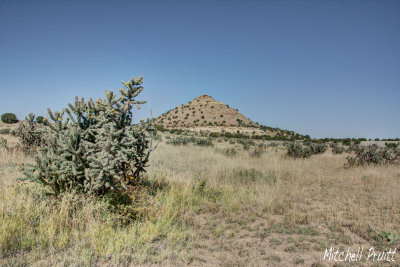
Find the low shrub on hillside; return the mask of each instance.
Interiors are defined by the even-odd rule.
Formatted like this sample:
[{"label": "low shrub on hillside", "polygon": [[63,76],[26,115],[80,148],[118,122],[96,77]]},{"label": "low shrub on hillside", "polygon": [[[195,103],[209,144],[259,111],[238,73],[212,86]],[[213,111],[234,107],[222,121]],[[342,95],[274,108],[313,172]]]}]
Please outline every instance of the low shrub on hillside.
[{"label": "low shrub on hillside", "polygon": [[255,144],[255,142],[251,140],[238,140],[238,143],[241,144],[242,144],[244,150],[249,150],[250,148],[250,146],[254,146]]},{"label": "low shrub on hillside", "polygon": [[18,121],[16,115],[12,113],[5,113],[1,115],[1,121],[8,124],[15,123]]},{"label": "low shrub on hillside", "polygon": [[206,138],[197,138],[195,142],[195,145],[200,146],[213,146],[212,139],[210,138],[204,139]]},{"label": "low shrub on hillside", "polygon": [[195,138],[193,137],[178,137],[174,138],[165,138],[168,139],[167,144],[178,145],[186,145],[190,143],[194,143],[195,142]]},{"label": "low shrub on hillside", "polygon": [[275,147],[279,146],[279,143],[273,142],[270,143],[266,146],[269,147]]},{"label": "low shrub on hillside", "polygon": [[220,134],[216,132],[211,132],[209,135],[209,137],[213,137],[216,138],[220,136]]}]

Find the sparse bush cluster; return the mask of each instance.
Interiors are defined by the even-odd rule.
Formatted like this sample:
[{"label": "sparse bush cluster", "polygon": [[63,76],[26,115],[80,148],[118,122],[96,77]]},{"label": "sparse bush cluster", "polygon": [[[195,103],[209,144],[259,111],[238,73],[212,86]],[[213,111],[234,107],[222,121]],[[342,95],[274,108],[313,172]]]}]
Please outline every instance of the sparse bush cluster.
[{"label": "sparse bush cluster", "polygon": [[335,154],[343,154],[341,153],[345,152],[345,147],[341,146],[337,143],[331,143],[330,146],[332,150],[332,153]]},{"label": "sparse bush cluster", "polygon": [[187,137],[183,137],[182,136],[178,137],[172,138],[167,141],[167,144],[178,145],[186,145],[190,143],[193,143],[194,145],[201,146],[213,146],[212,140],[210,138],[204,139],[206,138],[196,138],[193,136]]},{"label": "sparse bush cluster", "polygon": [[177,138],[172,138],[167,141],[167,144],[178,145],[186,145],[190,143],[194,143],[195,141],[195,137],[175,137]]},{"label": "sparse bush cluster", "polygon": [[320,154],[324,153],[327,149],[327,145],[325,144],[320,144],[303,142],[305,143],[303,145],[297,142],[289,142],[286,144],[287,150],[287,154],[289,157],[298,158],[307,158],[313,155]]},{"label": "sparse bush cluster", "polygon": [[204,139],[206,138],[197,138],[195,144],[195,145],[202,146],[213,146],[212,140],[210,138]]},{"label": "sparse bush cluster", "polygon": [[[127,189],[127,185],[132,184],[138,181],[141,173],[145,171],[151,149],[151,141],[149,137],[152,133],[153,129],[150,123],[142,122],[136,125],[132,125],[132,105],[138,106],[146,102],[133,99],[143,90],[141,77],[127,82],[123,82],[124,88],[120,88],[120,96],[116,96],[112,91],[105,91],[106,99],[100,99],[95,102],[91,99],[87,102],[83,99],[79,100],[76,96],[75,104],[70,104],[60,112],[53,112],[48,108],[49,122],[45,123],[40,137],[47,144],[38,148],[38,154],[35,158],[36,164],[26,164],[22,168],[25,175],[24,179],[41,183],[55,195],[68,191],[88,193],[102,195],[112,190],[122,190]],[[33,123],[33,116],[27,121]],[[28,124],[28,128],[35,124]]]},{"label": "sparse bush cluster", "polygon": [[254,147],[254,149],[250,151],[249,155],[252,157],[260,158],[264,152],[264,150],[263,146],[258,146]]},{"label": "sparse bush cluster", "polygon": [[238,140],[238,143],[241,144],[242,144],[244,150],[249,150],[250,148],[250,146],[254,146],[255,144],[255,142],[251,140]]},{"label": "sparse bush cluster", "polygon": [[270,143],[266,146],[269,147],[275,147],[279,146],[279,143],[273,142]]},{"label": "sparse bush cluster", "polygon": [[399,143],[391,143],[385,142],[385,146],[389,148],[399,148]]},{"label": "sparse bush cluster", "polygon": [[348,156],[347,159],[348,160],[347,165],[351,167],[354,166],[361,166],[375,164],[373,165],[377,165],[400,164],[400,150],[396,148],[386,148],[388,147],[380,148],[376,145],[368,146],[362,146],[358,145],[353,147],[354,156]]},{"label": "sparse bush cluster", "polygon": [[233,147],[229,148],[227,148],[223,150],[222,149],[222,154],[226,155],[227,156],[233,156],[237,155],[237,150]]}]

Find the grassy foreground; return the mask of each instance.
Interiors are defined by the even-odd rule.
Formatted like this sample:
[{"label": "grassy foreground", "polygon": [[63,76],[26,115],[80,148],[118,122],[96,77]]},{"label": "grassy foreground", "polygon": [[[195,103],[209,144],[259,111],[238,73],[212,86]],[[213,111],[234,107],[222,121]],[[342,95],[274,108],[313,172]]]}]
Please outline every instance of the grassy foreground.
[{"label": "grassy foreground", "polygon": [[[162,142],[152,156],[147,175],[147,190],[130,192],[136,218],[128,224],[121,213],[112,212],[105,201],[65,194],[60,201],[47,197],[41,186],[15,180],[21,175],[18,171],[17,164],[33,160],[19,153],[0,150],[0,265],[21,266],[27,265],[46,266],[120,265],[125,266],[141,264],[183,265],[274,266],[302,265],[329,266],[327,262],[321,262],[325,249],[331,246],[346,248],[359,246],[384,248],[399,246],[390,243],[380,236],[381,231],[400,234],[400,166],[375,166],[352,168],[343,168],[347,155],[333,155],[330,151],[307,159],[297,160],[286,158],[284,149],[280,147],[268,148],[260,158],[250,156],[240,145],[214,141],[216,147],[174,146]],[[227,147],[236,147],[238,154],[234,156],[227,156],[220,152]],[[12,136],[6,136],[9,142],[15,142]]]}]

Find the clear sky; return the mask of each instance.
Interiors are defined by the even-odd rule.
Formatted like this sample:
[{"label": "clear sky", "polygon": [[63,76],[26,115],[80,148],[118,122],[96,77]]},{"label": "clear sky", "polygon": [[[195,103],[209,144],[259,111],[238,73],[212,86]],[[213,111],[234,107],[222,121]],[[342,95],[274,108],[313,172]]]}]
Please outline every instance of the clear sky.
[{"label": "clear sky", "polygon": [[96,98],[104,96],[103,89],[119,89],[121,80],[127,80],[134,76],[144,76],[144,90],[140,97],[149,101],[137,115],[137,119],[149,117],[150,107],[155,117],[177,105],[185,103],[202,94],[206,94],[235,108],[251,119],[265,125],[292,130],[314,137],[342,137],[391,138],[400,137],[400,1],[339,0],[335,1],[250,1],[187,1],[34,1],[0,0],[0,113],[13,112],[21,119],[30,112],[45,116],[47,107],[60,110],[77,95]]}]

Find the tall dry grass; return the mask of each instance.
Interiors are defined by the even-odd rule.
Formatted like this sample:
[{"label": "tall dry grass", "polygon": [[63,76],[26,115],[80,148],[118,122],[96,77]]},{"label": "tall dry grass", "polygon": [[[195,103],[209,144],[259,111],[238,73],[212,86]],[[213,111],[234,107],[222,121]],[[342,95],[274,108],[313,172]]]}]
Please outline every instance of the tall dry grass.
[{"label": "tall dry grass", "polygon": [[[202,238],[194,231],[193,222],[199,214],[216,214],[230,220],[268,215],[275,216],[280,224],[290,226],[323,224],[334,227],[347,227],[354,233],[372,242],[381,229],[400,234],[400,166],[375,166],[352,168],[344,168],[345,155],[334,155],[329,152],[306,159],[286,159],[283,148],[268,148],[260,158],[252,157],[238,145],[216,143],[217,147],[174,146],[161,143],[151,157],[151,164],[147,176],[150,181],[167,181],[169,186],[155,191],[144,203],[152,208],[142,218],[130,224],[121,224],[120,215],[109,210],[104,202],[94,198],[64,195],[60,201],[47,197],[41,185],[15,181],[20,174],[16,165],[33,159],[17,152],[8,153],[1,150],[0,167],[0,245],[1,261],[6,264],[17,263],[23,264],[30,263],[42,266],[63,265],[124,264],[153,263],[185,263],[192,256],[186,248],[190,243]],[[231,157],[222,154],[220,149],[235,146],[239,153]]]}]

